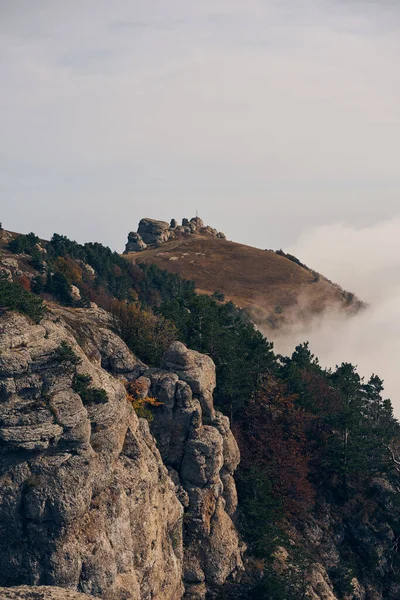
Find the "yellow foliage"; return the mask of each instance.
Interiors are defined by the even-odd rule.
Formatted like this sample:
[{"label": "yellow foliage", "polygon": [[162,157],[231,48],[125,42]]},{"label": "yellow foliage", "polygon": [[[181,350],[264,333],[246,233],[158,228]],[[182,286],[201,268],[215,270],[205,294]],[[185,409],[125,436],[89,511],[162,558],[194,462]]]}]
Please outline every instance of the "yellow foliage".
[{"label": "yellow foliage", "polygon": [[153,421],[153,416],[149,407],[158,407],[163,405],[163,403],[154,398],[148,396],[145,392],[145,388],[142,382],[137,380],[135,381],[126,383],[127,396],[127,401],[131,403],[135,411],[140,418],[145,418],[149,421]]}]

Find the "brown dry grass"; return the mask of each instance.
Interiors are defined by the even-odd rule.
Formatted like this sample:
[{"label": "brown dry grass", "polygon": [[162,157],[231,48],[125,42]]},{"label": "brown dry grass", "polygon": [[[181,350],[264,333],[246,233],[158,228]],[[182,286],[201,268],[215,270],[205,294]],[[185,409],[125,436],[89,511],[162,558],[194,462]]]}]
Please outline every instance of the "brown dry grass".
[{"label": "brown dry grass", "polygon": [[173,273],[179,273],[183,278],[193,280],[198,292],[211,294],[217,290],[222,292],[227,300],[232,300],[236,305],[251,310],[255,322],[263,322],[268,315],[283,313],[296,306],[300,314],[306,317],[322,311],[329,305],[346,306],[342,290],[322,277],[317,281],[312,273],[286,258],[271,252],[205,235],[195,234],[165,243],[156,248],[150,248],[138,253],[130,253],[124,257],[137,263],[152,263]]}]

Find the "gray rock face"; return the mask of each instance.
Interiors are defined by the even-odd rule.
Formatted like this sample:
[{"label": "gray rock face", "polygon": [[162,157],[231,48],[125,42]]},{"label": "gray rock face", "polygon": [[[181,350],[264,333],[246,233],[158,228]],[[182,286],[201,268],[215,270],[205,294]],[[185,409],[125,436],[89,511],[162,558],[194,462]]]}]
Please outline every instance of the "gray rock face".
[{"label": "gray rock face", "polygon": [[[164,366],[169,370],[149,369],[133,356],[121,339],[110,330],[110,315],[94,306],[89,309],[71,309],[56,307],[36,326],[20,315],[8,314],[0,319],[0,586],[59,586],[108,600],[173,600],[186,599],[199,600],[242,568],[238,536],[231,519],[236,507],[236,491],[233,475],[239,460],[239,452],[227,419],[213,408],[212,395],[215,385],[215,366],[210,358],[189,350],[182,344],[174,343],[164,357]],[[138,379],[145,395],[151,395],[164,404],[153,409],[154,417],[150,432],[148,422],[138,418],[127,400],[123,381]],[[107,397],[99,402],[87,400],[74,390],[75,371],[91,377],[91,386],[105,390]],[[81,362],[76,366],[56,360],[56,350],[65,341]],[[76,600],[58,588],[44,588],[47,595],[37,597],[47,600]],[[26,595],[8,596],[13,600],[30,598]],[[30,593],[42,593],[42,588],[34,587]]]},{"label": "gray rock face", "polygon": [[5,257],[7,258],[2,258],[2,260],[1,261],[4,266],[8,268],[18,269],[19,267],[18,260],[17,260],[13,258]]},{"label": "gray rock face", "polygon": [[51,586],[40,586],[36,587],[24,586],[8,588],[0,588],[0,596],[1,600],[96,600],[94,596],[89,596],[69,590]]},{"label": "gray rock face", "polygon": [[192,234],[196,233],[207,234],[222,239],[227,239],[224,234],[209,226],[205,226],[202,220],[198,217],[194,217],[189,220],[185,218],[182,221],[182,225],[178,225],[176,220],[172,219],[170,223],[147,218],[142,219],[139,223],[138,232],[130,232],[128,235],[128,242],[126,245],[124,253],[139,252],[147,248],[147,246],[157,246],[172,239],[177,239],[185,234]]},{"label": "gray rock face", "polygon": [[130,232],[128,235],[128,242],[126,245],[124,254],[125,253],[134,252],[138,252],[143,250],[147,248],[146,244],[139,233],[135,232]]},{"label": "gray rock face", "polygon": [[[151,430],[157,440],[164,462],[168,466],[175,485],[176,492],[186,508],[184,522],[184,579],[186,600],[204,600],[207,592],[222,584],[228,576],[235,576],[242,568],[238,536],[231,519],[237,507],[237,495],[233,474],[240,460],[239,450],[229,426],[229,419],[213,409],[212,392],[215,386],[215,365],[209,357],[187,349],[183,344],[175,342],[165,354],[162,364],[171,371],[150,370],[145,374],[151,382],[149,392],[164,404],[155,410]],[[203,405],[207,413],[207,425],[203,425]]]},{"label": "gray rock face", "polygon": [[163,358],[162,365],[169,370],[177,373],[182,380],[188,383],[192,390],[199,398],[205,418],[213,419],[215,415],[213,404],[213,394],[216,384],[216,376],[215,365],[211,358],[198,352],[187,349],[185,345],[180,342],[174,342],[166,352]]},{"label": "gray rock face", "polygon": [[170,226],[167,222],[154,220],[148,218],[144,218],[139,222],[138,233],[141,237],[145,244],[159,244],[164,242],[168,240],[170,236],[169,230]]},{"label": "gray rock face", "polygon": [[[162,600],[176,600],[182,596],[182,506],[175,494],[175,486],[168,474],[145,421],[139,420],[127,401],[121,374],[136,377],[141,367],[118,337],[105,329],[103,311],[60,309],[57,315],[50,315],[38,325],[31,325],[24,316],[9,314],[0,320],[0,583],[7,586],[29,584],[65,587],[109,600],[142,600],[152,597]],[[107,400],[99,403],[85,401],[73,390],[74,368],[67,363],[61,364],[54,359],[56,350],[64,340],[81,360],[77,368],[80,374],[90,375],[94,387],[106,390]],[[112,371],[113,375],[103,369],[102,364]]]},{"label": "gray rock face", "polygon": [[200,230],[203,226],[204,228],[204,224],[201,218],[199,217],[194,217],[190,219],[190,225],[188,225],[193,227],[195,231],[198,230]]}]

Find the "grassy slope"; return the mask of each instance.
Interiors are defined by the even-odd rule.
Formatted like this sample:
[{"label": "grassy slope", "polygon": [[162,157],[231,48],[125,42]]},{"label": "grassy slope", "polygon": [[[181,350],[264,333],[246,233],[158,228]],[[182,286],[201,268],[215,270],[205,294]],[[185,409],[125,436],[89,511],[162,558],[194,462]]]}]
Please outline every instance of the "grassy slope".
[{"label": "grassy slope", "polygon": [[181,239],[167,242],[156,248],[149,248],[142,252],[125,255],[127,259],[140,263],[154,263],[159,267],[174,273],[178,273],[184,278],[194,280],[198,291],[210,294],[217,290],[223,292],[227,300],[231,300],[240,307],[251,309],[252,315],[257,322],[262,322],[269,314],[280,320],[278,313],[286,314],[295,307],[299,317],[303,318],[322,311],[330,304],[341,308],[346,306],[342,290],[322,277],[316,282],[312,273],[286,258],[271,252],[205,235],[196,234],[186,236]]}]

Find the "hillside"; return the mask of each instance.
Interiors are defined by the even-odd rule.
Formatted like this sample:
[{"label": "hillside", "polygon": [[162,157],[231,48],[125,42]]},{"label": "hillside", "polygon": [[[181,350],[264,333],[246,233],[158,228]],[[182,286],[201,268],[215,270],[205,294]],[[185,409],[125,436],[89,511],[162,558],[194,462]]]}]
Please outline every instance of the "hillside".
[{"label": "hillside", "polygon": [[[290,358],[275,354],[273,347],[238,306],[195,291],[193,283],[152,264],[139,266],[98,243],[79,244],[57,233],[47,243],[32,233],[23,236],[0,231],[0,597],[25,600],[35,597],[68,600],[79,592],[105,600],[280,600],[388,600],[400,597],[400,502],[400,427],[377,374],[364,381],[352,364],[342,363],[334,369],[324,369],[305,343],[296,347]],[[164,245],[208,236],[225,245],[224,235],[213,230],[196,232],[196,223],[187,231],[147,222],[142,233],[130,237],[144,252],[162,236]]]},{"label": "hillside", "polygon": [[[172,273],[179,274],[182,278],[194,281],[198,292],[211,295],[218,292],[241,308],[246,309],[254,322],[272,328],[295,321],[306,320],[328,308],[349,311],[356,311],[363,305],[355,297],[324,277],[312,271],[293,257],[288,257],[270,250],[264,250],[226,240],[223,235],[217,237],[210,228],[201,226],[190,232],[180,231],[171,239],[163,239],[134,251],[130,251],[131,246],[128,242],[125,258],[137,264],[153,264]],[[140,232],[143,221],[150,222],[144,218],[139,225]]]}]

